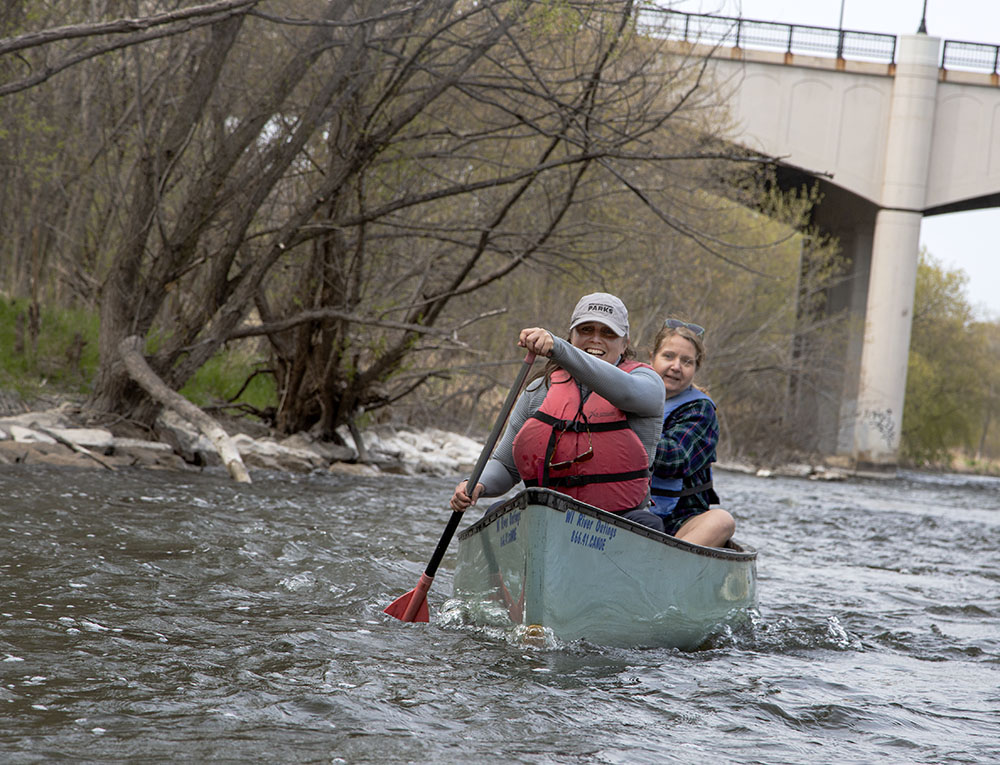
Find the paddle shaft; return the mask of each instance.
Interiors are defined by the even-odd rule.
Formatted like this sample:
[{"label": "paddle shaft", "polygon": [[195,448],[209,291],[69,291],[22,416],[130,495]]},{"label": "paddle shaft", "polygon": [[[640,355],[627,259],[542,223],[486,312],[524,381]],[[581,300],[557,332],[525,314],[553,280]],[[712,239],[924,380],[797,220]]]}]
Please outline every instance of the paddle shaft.
[{"label": "paddle shaft", "polygon": [[[466,490],[470,497],[474,496],[476,486],[494,449],[507,420],[535,359],[535,353],[528,352],[525,358],[517,378],[509,391],[506,399],[475,465],[467,485]],[[425,571],[425,576],[433,578],[439,565],[462,518],[464,511],[453,511]]]}]

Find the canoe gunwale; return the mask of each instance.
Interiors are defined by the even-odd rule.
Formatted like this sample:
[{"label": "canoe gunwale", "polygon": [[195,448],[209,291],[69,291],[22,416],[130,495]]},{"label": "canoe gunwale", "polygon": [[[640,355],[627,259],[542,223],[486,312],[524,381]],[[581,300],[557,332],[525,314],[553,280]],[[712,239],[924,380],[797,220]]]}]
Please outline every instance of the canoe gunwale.
[{"label": "canoe gunwale", "polygon": [[458,539],[462,541],[490,526],[496,519],[514,509],[523,509],[530,505],[541,505],[563,512],[570,510],[598,519],[603,523],[613,525],[664,545],[686,551],[699,556],[735,561],[756,560],[757,551],[748,545],[730,540],[732,547],[722,548],[707,547],[684,541],[590,505],[549,489],[528,488],[490,511],[459,534]]}]

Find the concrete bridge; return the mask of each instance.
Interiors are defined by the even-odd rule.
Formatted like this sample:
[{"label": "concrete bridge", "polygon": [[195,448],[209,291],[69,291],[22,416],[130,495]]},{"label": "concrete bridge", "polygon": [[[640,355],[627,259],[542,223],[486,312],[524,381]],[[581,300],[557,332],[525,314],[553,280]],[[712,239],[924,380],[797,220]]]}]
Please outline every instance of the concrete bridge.
[{"label": "concrete bridge", "polygon": [[709,58],[714,79],[726,95],[728,106],[740,126],[733,140],[783,160],[779,175],[794,183],[817,180],[825,197],[815,212],[815,223],[838,238],[851,265],[848,277],[828,298],[828,312],[847,309],[856,318],[846,340],[842,370],[799,405],[811,416],[817,451],[848,457],[855,467],[889,467],[895,465],[899,446],[922,216],[1000,206],[1000,46],[940,39],[923,33],[897,36],[665,11],[651,13],[650,23],[667,22],[660,30],[689,53]]}]

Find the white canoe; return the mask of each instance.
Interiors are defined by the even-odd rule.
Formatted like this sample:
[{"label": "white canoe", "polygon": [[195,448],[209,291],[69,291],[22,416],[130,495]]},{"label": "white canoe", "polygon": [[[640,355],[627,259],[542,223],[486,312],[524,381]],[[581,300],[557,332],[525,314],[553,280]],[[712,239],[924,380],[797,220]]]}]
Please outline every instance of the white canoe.
[{"label": "white canoe", "polygon": [[756,550],[732,541],[728,548],[709,548],[681,541],[550,490],[529,488],[490,512],[459,535],[458,561],[454,578],[454,597],[465,603],[472,620],[495,624],[498,618],[510,625],[541,626],[563,641],[582,639],[598,644],[621,646],[664,646],[693,650],[714,634],[745,621],[756,604]]}]

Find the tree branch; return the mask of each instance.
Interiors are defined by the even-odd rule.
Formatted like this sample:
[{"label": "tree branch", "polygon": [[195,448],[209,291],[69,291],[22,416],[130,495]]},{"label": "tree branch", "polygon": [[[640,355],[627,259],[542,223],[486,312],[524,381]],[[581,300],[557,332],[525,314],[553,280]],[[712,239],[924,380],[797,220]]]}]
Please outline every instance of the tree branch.
[{"label": "tree branch", "polygon": [[186,20],[223,13],[227,15],[234,13],[245,12],[262,0],[218,0],[214,2],[150,16],[86,24],[68,25],[25,34],[0,40],[0,55],[51,43],[57,41],[142,30]]},{"label": "tree branch", "polygon": [[237,327],[227,335],[226,341],[281,332],[309,322],[334,319],[351,323],[394,329],[425,335],[433,335],[447,339],[461,347],[467,347],[465,343],[458,341],[456,335],[458,330],[485,317],[503,313],[506,309],[494,310],[465,321],[455,329],[444,329],[412,323],[388,320],[355,314],[330,308],[322,308],[306,311],[278,321],[252,326]]}]

